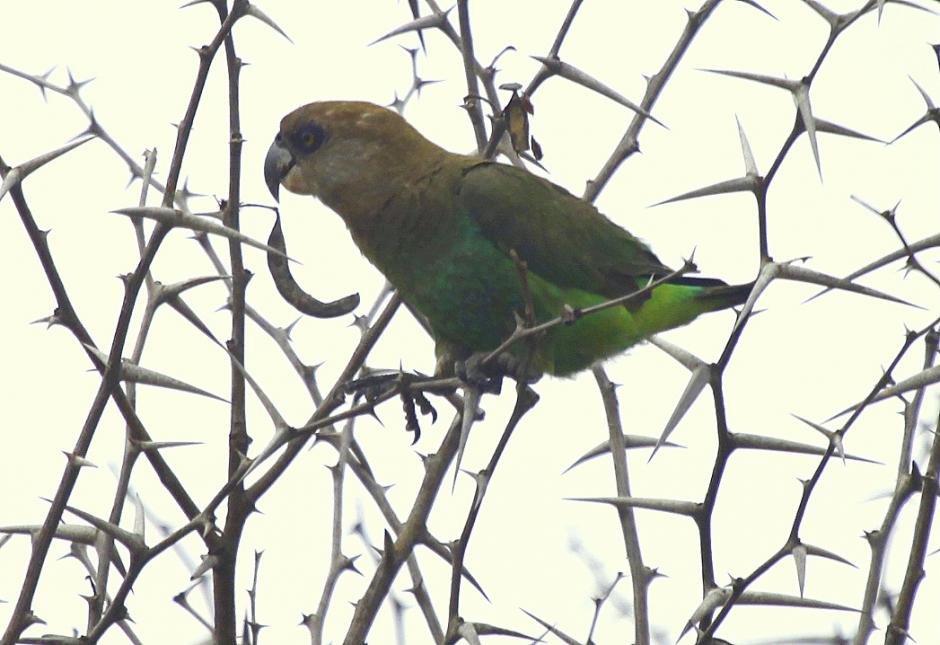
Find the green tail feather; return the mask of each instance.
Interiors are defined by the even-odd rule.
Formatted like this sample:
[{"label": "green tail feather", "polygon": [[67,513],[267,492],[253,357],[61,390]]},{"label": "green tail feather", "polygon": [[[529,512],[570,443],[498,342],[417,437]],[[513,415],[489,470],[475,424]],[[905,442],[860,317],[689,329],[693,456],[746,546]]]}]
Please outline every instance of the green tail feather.
[{"label": "green tail feather", "polygon": [[711,287],[706,287],[696,298],[703,303],[708,303],[708,308],[703,311],[715,311],[743,304],[747,299],[754,284],[753,282],[739,285],[726,285]]},{"label": "green tail feather", "polygon": [[[727,286],[717,281],[704,281],[697,284],[665,284],[654,289],[652,295],[637,308],[615,307],[583,317],[572,325],[555,327],[540,345],[536,356],[541,368],[550,373],[561,376],[569,375],[589,367],[595,362],[621,353],[633,345],[657,333],[687,324],[703,313],[725,309],[745,302],[753,284]],[[558,295],[565,302],[580,308],[603,302],[606,298],[572,289],[568,289]]]}]

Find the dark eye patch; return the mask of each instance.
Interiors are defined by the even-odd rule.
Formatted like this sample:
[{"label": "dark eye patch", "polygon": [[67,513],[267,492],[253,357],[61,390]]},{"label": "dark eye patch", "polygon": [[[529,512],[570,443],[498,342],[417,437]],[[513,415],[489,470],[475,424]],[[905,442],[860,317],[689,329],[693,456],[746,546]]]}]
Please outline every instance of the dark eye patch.
[{"label": "dark eye patch", "polygon": [[304,154],[309,154],[315,151],[322,145],[326,138],[326,133],[319,125],[313,122],[308,122],[301,127],[290,137],[293,147],[300,152]]}]

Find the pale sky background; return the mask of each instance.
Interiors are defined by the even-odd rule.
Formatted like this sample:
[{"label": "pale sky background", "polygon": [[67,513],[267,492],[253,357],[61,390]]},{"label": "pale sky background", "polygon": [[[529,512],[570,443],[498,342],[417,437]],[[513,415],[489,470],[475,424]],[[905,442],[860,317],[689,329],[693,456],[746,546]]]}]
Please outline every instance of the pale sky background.
[{"label": "pale sky background", "polygon": [[[737,1],[724,3],[704,28],[653,111],[669,128],[645,127],[639,154],[623,167],[596,203],[604,213],[650,243],[664,262],[677,266],[692,250],[703,274],[739,283],[753,279],[758,265],[753,199],[739,194],[650,208],[649,204],[744,172],[734,115],[745,127],[761,172],[766,172],[792,124],[793,104],[784,91],[698,71],[723,68],[799,78],[808,71],[826,37],[828,26],[801,2],[765,0],[778,22]],[[543,400],[518,429],[490,487],[466,560],[493,602],[467,587],[461,596],[465,618],[541,634],[518,608],[524,608],[582,639],[590,622],[599,580],[573,541],[600,563],[603,583],[628,568],[614,511],[564,498],[615,494],[609,457],[561,474],[572,461],[608,436],[597,388],[588,374],[571,380],[544,379],[536,387]],[[939,294],[917,275],[904,279],[893,264],[863,282],[918,303],[925,311],[841,293],[803,304],[816,288],[777,281],[765,293],[724,377],[730,429],[823,444],[792,412],[818,422],[863,397],[899,348],[906,327],[919,329],[936,315]],[[191,47],[207,43],[217,30],[216,14],[208,5],[182,10],[170,2],[65,3],[34,0],[7,10],[0,24],[0,63],[66,83],[66,65],[78,79],[97,77],[82,93],[102,125],[132,156],[156,145],[162,181],[197,68]],[[0,454],[0,524],[40,523],[72,445],[99,384],[82,350],[66,330],[27,324],[51,313],[54,300],[10,199],[0,202],[0,267],[6,298],[0,321],[0,390],[5,448]],[[387,103],[411,84],[410,62],[398,45],[417,46],[413,33],[369,47],[368,43],[410,18],[405,2],[269,2],[260,5],[295,40],[293,45],[257,20],[245,19],[235,29],[237,52],[249,64],[241,73],[244,201],[271,204],[262,176],[262,160],[282,115],[311,100],[351,98]],[[795,145],[770,191],[770,249],[776,260],[812,255],[809,267],[840,276],[899,247],[889,226],[848,199],[852,193],[881,209],[903,199],[897,219],[910,241],[935,233],[940,191],[936,127],[928,124],[892,146],[820,135],[821,185],[805,136]],[[91,142],[29,177],[24,189],[80,315],[99,345],[108,346],[123,292],[117,276],[135,268],[136,250],[129,221],[109,211],[137,204],[139,182],[128,188],[122,161],[101,142]],[[908,74],[940,101],[937,60],[927,43],[936,42],[940,18],[889,4],[879,27],[872,13],[839,39],[812,88],[816,115],[890,141],[925,111]],[[248,587],[253,549],[264,550],[258,604],[265,643],[305,643],[309,637],[297,622],[316,606],[328,562],[332,449],[320,446],[301,455],[248,522],[240,558],[240,588]],[[886,465],[830,464],[812,500],[802,533],[805,541],[836,551],[859,566],[857,570],[812,558],[808,566],[806,596],[858,607],[870,556],[861,532],[879,526],[894,479],[901,424],[896,401],[870,408],[847,437],[846,449]],[[746,453],[732,457],[713,522],[718,581],[746,575],[784,541],[805,479],[818,459]],[[635,100],[673,46],[685,22],[684,3],[586,1],[560,56]],[[632,113],[557,77],[537,91],[532,125],[551,179],[579,195],[618,142]],[[284,194],[281,210],[298,281],[325,300],[358,290],[364,314],[384,280],[357,252],[339,218],[311,199]],[[138,405],[145,425],[158,439],[206,442],[165,455],[198,501],[208,500],[224,480],[228,411],[223,403],[144,388]],[[485,63],[507,44],[518,48],[500,59],[498,82],[529,82],[569,6],[567,0],[471,2],[478,58]],[[698,539],[689,519],[639,512],[644,561],[669,576],[651,586],[652,621],[672,643],[700,599]],[[688,448],[630,455],[635,495],[701,500],[714,457],[713,405],[706,392],[671,437]],[[51,93],[47,101],[26,81],[0,73],[0,154],[11,165],[58,147],[88,126],[70,100]],[[654,347],[642,345],[607,366],[618,384],[625,430],[658,436],[687,382],[687,371]],[[409,105],[405,116],[428,137],[451,150],[471,151],[473,135],[460,104],[466,91],[460,57],[443,35],[429,32],[418,70],[425,79],[442,79]],[[142,363],[224,396],[229,379],[228,359],[171,310],[160,310]],[[169,552],[143,574],[128,605],[144,642],[195,643],[206,632],[170,601],[192,572]],[[212,196],[227,193],[228,128],[224,57],[215,61],[184,165],[192,190]],[[364,418],[356,433],[401,517],[406,515],[423,472],[395,401],[378,410],[386,426]],[[855,613],[738,607],[719,632],[734,643],[855,628]],[[51,552],[33,608],[49,623],[30,634],[85,628],[84,573],[59,542]],[[248,366],[291,424],[301,424],[313,410],[298,380],[271,341],[249,324]],[[71,503],[106,516],[123,444],[123,422],[109,405],[88,457],[101,467],[83,472]],[[310,363],[323,362],[319,381],[326,390],[359,339],[347,318],[300,321],[293,335],[297,352]],[[404,312],[371,354],[370,366],[432,370],[432,345]],[[213,272],[203,253],[184,231],[174,231],[158,254],[153,275],[165,283]],[[342,577],[325,632],[339,642],[372,570],[369,552],[354,535],[343,542],[367,575]],[[718,358],[734,318],[722,312],[664,336],[710,362]],[[470,437],[465,468],[484,466],[512,405],[511,387],[484,402],[489,418]],[[261,253],[246,249],[250,302],[279,325],[296,317],[275,292]],[[458,537],[474,487],[464,476],[452,496],[449,473],[429,525],[445,541]],[[936,555],[920,590],[911,632],[919,643],[940,642]],[[20,536],[0,551],[0,622],[16,598],[30,548]],[[221,284],[189,292],[187,301],[222,339],[229,333]],[[151,511],[174,527],[184,519],[143,463],[132,482]],[[348,525],[361,513],[371,538],[380,544],[384,524],[351,474],[346,497]],[[902,514],[886,576],[891,589],[900,588],[917,498]],[[449,567],[422,551],[421,564],[441,620],[445,620]],[[631,642],[633,624],[608,605],[594,634],[597,643]],[[403,575],[394,588],[406,605],[408,644],[430,642]],[[782,562],[753,588],[798,594],[792,561]],[[451,418],[440,402],[441,421],[425,425],[418,452],[434,452]],[[268,211],[242,211],[243,231],[264,240],[272,222]],[[250,398],[250,431],[259,450],[272,428],[259,406]],[[395,642],[387,608],[373,627],[370,643]],[[918,347],[897,371],[902,377],[918,371],[923,353]],[[203,545],[192,536],[182,543],[195,561]],[[862,1],[830,2],[835,11],[849,11]],[[214,210],[212,198],[194,200],[194,210]],[[936,404],[928,395],[925,420],[935,420]],[[103,642],[123,642],[118,629]],[[625,580],[617,597],[631,595]]]}]

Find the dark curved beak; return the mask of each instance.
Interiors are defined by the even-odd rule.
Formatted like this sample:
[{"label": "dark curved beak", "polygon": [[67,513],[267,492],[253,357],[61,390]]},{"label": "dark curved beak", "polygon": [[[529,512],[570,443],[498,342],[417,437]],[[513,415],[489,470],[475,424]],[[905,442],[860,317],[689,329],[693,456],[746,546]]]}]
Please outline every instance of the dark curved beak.
[{"label": "dark curved beak", "polygon": [[294,165],[294,160],[292,154],[282,143],[280,133],[275,138],[266,155],[264,163],[264,174],[265,182],[275,200],[279,201],[279,190],[281,181],[287,174]]}]

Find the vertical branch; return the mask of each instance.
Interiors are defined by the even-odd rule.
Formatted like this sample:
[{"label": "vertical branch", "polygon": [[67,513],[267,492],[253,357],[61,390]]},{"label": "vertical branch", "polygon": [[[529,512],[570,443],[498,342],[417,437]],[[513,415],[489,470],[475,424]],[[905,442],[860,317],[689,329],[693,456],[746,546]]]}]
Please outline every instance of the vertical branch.
[{"label": "vertical branch", "polygon": [[[145,160],[141,177],[141,191],[138,203],[138,206],[142,207],[146,206],[146,202],[152,176],[154,172],[157,160],[157,148],[150,150],[146,150],[143,154]],[[146,244],[145,233],[143,225],[143,218],[131,218],[132,223],[138,248],[138,255],[143,255]],[[146,285],[149,294],[153,287],[153,279],[149,272],[146,278]],[[134,399],[130,392],[135,388],[129,384],[129,397],[133,403]]]},{"label": "vertical branch", "polygon": [[[635,643],[642,644],[650,642],[648,588],[653,573],[644,565],[632,508],[617,506],[632,578],[635,618]],[[646,91],[640,104],[646,111],[650,111],[702,25],[722,0],[707,0],[696,13],[689,13],[686,27],[659,71],[649,79]],[[594,373],[604,404],[610,437],[618,495],[629,496],[629,483],[624,442],[619,417],[619,407],[613,387],[602,368],[595,368]],[[626,158],[638,150],[638,135],[647,119],[640,114],[636,114],[615,150],[594,179],[589,181],[582,198],[592,203]],[[574,2],[552,50],[556,55],[569,25],[580,5]],[[703,547],[711,542],[707,524],[710,518],[703,524],[699,515],[696,519]],[[711,568],[711,554],[702,551],[703,580],[713,579]],[[533,86],[542,80],[538,76],[533,81]]]},{"label": "vertical branch", "polygon": [[[244,6],[245,0],[236,0],[233,10],[225,16],[219,30],[209,45],[199,48],[198,53],[200,63],[193,89],[185,114],[177,129],[177,138],[167,178],[162,205],[166,207],[172,207],[182,167],[182,163],[195,117],[201,98],[212,62],[218,49],[228,37],[234,24],[241,14],[234,9]],[[225,0],[215,0],[223,4]]]},{"label": "vertical branch", "polygon": [[772,260],[769,250],[767,219],[767,193],[765,180],[761,180],[761,184],[755,193],[755,197],[757,204],[759,258],[762,266]]},{"label": "vertical branch", "polygon": [[[223,224],[235,230],[239,230],[241,159],[243,140],[240,128],[239,78],[242,62],[236,55],[233,38],[230,32],[224,42],[227,66],[229,103],[229,183],[228,196],[223,211]],[[247,277],[244,267],[241,245],[238,241],[229,239],[232,285],[230,306],[232,317],[232,333],[228,348],[235,360],[245,366],[245,292],[247,285]],[[245,380],[241,372],[233,367],[232,372],[232,383],[229,470],[230,475],[236,469],[242,455],[246,454],[250,439],[247,433],[245,414]],[[236,13],[244,9],[244,0],[235,0],[231,12]],[[221,21],[225,19],[224,7],[219,7]]]},{"label": "vertical branch", "polygon": [[870,564],[857,629],[852,641],[853,645],[865,645],[876,628],[873,615],[877,601],[887,554],[889,539],[902,509],[915,490],[914,478],[906,477],[902,487],[896,489],[891,498],[880,528],[865,534],[871,550]]},{"label": "vertical branch", "polygon": [[[900,452],[895,488],[888,507],[879,529],[865,534],[871,550],[869,569],[853,645],[865,645],[875,630],[874,613],[882,580],[888,545],[900,511],[921,482],[911,471],[912,448],[924,392],[923,388],[918,390],[912,402],[906,406],[904,435]],[[926,336],[923,368],[928,369],[934,364],[938,348],[938,336],[934,331]]]},{"label": "vertical branch", "polygon": [[401,566],[411,555],[415,546],[425,537],[427,519],[444,476],[457,450],[462,423],[462,415],[458,413],[454,418],[449,429],[440,446],[438,452],[427,459],[425,474],[412,509],[397,538],[393,540],[386,534],[382,556],[376,571],[365,593],[356,605],[355,611],[344,641],[344,645],[360,645],[364,643],[376,614]]},{"label": "vertical branch", "polygon": [[727,424],[721,369],[717,365],[709,370],[709,383],[712,390],[716,422],[717,449],[709,481],[702,504],[700,513],[695,518],[699,535],[703,597],[709,591],[717,587],[714,569],[713,549],[711,523],[718,494],[733,446]]},{"label": "vertical branch", "polygon": [[[935,511],[938,492],[938,474],[940,474],[940,419],[934,427],[933,439],[927,469],[921,479],[920,504],[915,524],[906,572],[891,621],[887,630],[885,645],[903,645],[909,638],[908,629],[916,593],[920,583],[925,576],[924,563]],[[936,348],[937,341],[936,332],[931,331],[930,343]]]},{"label": "vertical branch", "polygon": [[[800,528],[811,498],[836,448],[836,441],[831,438],[829,444],[812,476],[803,483],[803,491],[792,521],[790,533],[784,545],[757,567],[746,577],[736,579],[731,592],[718,615],[710,622],[700,635],[697,644],[707,643],[730,612],[746,589],[772,566],[789,552],[789,548],[798,541]],[[917,339],[930,331],[940,320],[935,320],[931,325],[917,332],[909,332],[898,352],[862,402],[856,407],[843,427],[833,436],[841,439],[876,396],[891,380],[893,372]]]},{"label": "vertical branch", "polygon": [[524,415],[536,405],[539,397],[528,385],[520,381],[516,389],[517,394],[514,408],[497,445],[485,469],[477,474],[477,486],[471,506],[460,537],[453,549],[449,608],[448,617],[447,642],[455,639],[462,622],[459,613],[460,585],[463,572],[463,565],[470,538],[490,480],[494,473],[500,458],[513,432]]},{"label": "vertical branch", "polygon": [[[391,518],[389,523],[397,534],[401,526],[384,496],[384,492],[373,479],[364,454],[353,436],[355,418],[351,418],[338,434],[338,439],[329,442],[337,448],[337,463],[329,469],[332,477],[333,511],[329,568],[315,613],[305,616],[304,622],[310,632],[312,645],[322,644],[324,626],[337,581],[343,572],[349,570],[357,571],[354,564],[355,558],[350,558],[342,554],[343,498],[346,470],[349,466],[373,496],[378,495],[376,502],[381,511]],[[391,295],[390,305],[394,305],[399,298],[390,286],[386,285],[373,304],[363,322],[367,326],[379,313],[379,309],[387,296]],[[324,400],[315,383],[311,380],[313,398],[320,406]],[[415,572],[417,567],[413,557],[408,560]],[[326,440],[326,435],[321,432],[317,436]],[[368,334],[372,328],[366,327],[363,334]],[[334,398],[335,391],[327,398]],[[336,431],[330,428],[331,433]]]},{"label": "vertical branch", "polygon": [[[352,452],[346,463],[362,484],[375,503],[377,508],[396,535],[401,532],[402,523],[398,518],[387,499],[385,490],[375,479],[363,455],[356,456],[361,450],[356,447],[355,440],[350,437]],[[412,582],[411,590],[428,626],[433,642],[438,643],[443,641],[443,631],[434,610],[433,605],[416,558],[413,552],[409,557],[407,563]],[[424,540],[425,545],[445,560],[451,559],[451,555],[444,545],[436,541],[429,535]],[[462,410],[462,405],[456,408]]]},{"label": "vertical branch", "polygon": [[337,463],[329,468],[332,476],[333,492],[333,511],[329,570],[321,594],[315,614],[308,618],[308,626],[311,632],[311,645],[320,645],[323,640],[323,628],[335,586],[340,574],[345,570],[353,568],[352,560],[344,556],[342,552],[343,494],[346,467],[348,463],[350,448],[353,438],[354,419],[350,419],[340,434],[340,444],[338,452]]},{"label": "vertical branch", "polygon": [[[113,539],[104,532],[100,532],[96,548],[98,562],[95,577],[95,596],[89,604],[88,628],[90,629],[100,619],[105,606],[111,560],[114,547]],[[132,441],[133,431],[132,424],[128,422],[125,437],[124,456],[108,521],[115,526],[119,526],[133,467],[140,452]],[[148,294],[148,304],[144,313],[131,361],[135,364],[139,363],[155,310],[153,299],[154,282],[149,270],[144,278]],[[156,164],[157,157],[155,149],[144,153],[145,162],[140,195],[138,205],[142,207],[146,205],[149,182]],[[140,256],[144,254],[146,243],[142,218],[131,218]],[[126,386],[126,395],[129,405],[136,409],[136,384],[128,382]]]},{"label": "vertical branch", "polygon": [[[227,510],[218,565],[213,570],[213,583],[215,627],[215,641],[221,644],[234,643],[236,637],[235,578],[240,539],[246,519],[252,511],[252,506],[240,481],[233,489],[228,501]],[[229,138],[229,179],[228,196],[223,209],[223,223],[231,229],[239,230],[242,137],[240,123],[239,79],[242,62],[236,54],[233,36],[229,30],[224,40],[228,86]],[[244,367],[245,363],[245,295],[247,280],[240,242],[229,239],[229,251],[232,286],[230,304],[232,325],[230,341],[226,344],[233,360]],[[228,466],[228,476],[235,474],[248,450],[250,439],[247,429],[246,410],[246,384],[242,371],[233,363],[231,369],[231,403]],[[247,0],[234,0],[231,11],[227,11],[226,2],[215,2],[221,24],[233,15],[237,19],[247,8]]]},{"label": "vertical branch", "polygon": [[921,479],[922,483],[919,508],[915,523],[908,563],[903,583],[891,621],[887,630],[885,645],[903,645],[909,638],[908,629],[915,596],[920,583],[925,576],[924,563],[938,495],[938,473],[940,473],[940,419],[935,428],[927,471]]},{"label": "vertical branch", "polygon": [[[155,228],[135,270],[125,283],[125,293],[113,336],[107,366],[72,453],[75,457],[84,457],[87,453],[108,399],[115,394],[120,374],[121,358],[138,294],[155,256],[169,230],[168,226],[159,223]],[[2,638],[0,645],[12,645],[30,622],[30,608],[53,536],[76,483],[80,466],[76,460],[70,459],[64,471],[49,511],[34,542],[23,585]],[[210,44],[199,49],[200,64],[185,114],[179,125],[176,145],[163,198],[163,205],[168,207],[172,205],[188,139],[214,55],[233,25],[237,16],[229,14]],[[197,512],[188,496],[165,466],[160,472],[162,481],[174,490],[174,495],[193,515]],[[15,186],[9,191],[24,221],[32,219],[20,186]],[[65,294],[57,275],[53,283],[51,258],[47,261],[48,249],[40,254],[56,295]],[[38,231],[30,233],[37,250],[45,246],[44,236]],[[67,324],[75,325],[74,310],[69,310],[72,319]],[[133,410],[128,407],[127,418],[133,417]]]},{"label": "vertical branch", "polygon": [[[80,465],[79,460],[70,458],[46,520],[33,540],[33,549],[17,603],[12,612],[1,642],[5,645],[15,642],[20,632],[31,624],[30,607],[54,532],[61,519],[64,506],[74,487]],[[45,234],[37,226],[19,185],[14,185],[10,191],[14,204],[33,245],[57,304],[53,319],[68,329],[85,348],[93,363],[103,375],[106,368],[97,359],[89,348],[97,347],[78,316],[51,255]],[[190,520],[198,514],[199,509],[179,480],[157,450],[149,450],[146,455],[160,481]],[[151,441],[150,437],[121,388],[113,387],[111,394],[119,411],[132,432],[132,438],[137,441]],[[71,454],[79,458],[86,454],[105,403],[96,398],[82,431]],[[147,246],[143,251],[141,261],[148,268],[156,247]],[[154,233],[161,240],[167,230],[158,226]],[[215,541],[212,533],[203,536],[208,545]],[[8,170],[0,158],[0,175]]]},{"label": "vertical branch", "polygon": [[482,153],[486,146],[486,135],[481,102],[478,98],[479,90],[476,68],[476,60],[474,55],[468,5],[469,0],[458,0],[458,9],[460,28],[460,44],[463,60],[468,93],[467,109],[471,120],[476,140],[478,153]]},{"label": "vertical branch", "polygon": [[[107,402],[118,383],[121,356],[137,294],[143,282],[143,278],[168,230],[164,225],[158,225],[137,268],[126,284],[124,300],[114,334],[108,364],[103,373],[101,382],[71,453],[78,458],[86,456]],[[50,508],[39,532],[33,541],[31,554],[23,584],[19,596],[0,644],[11,645],[18,640],[20,634],[30,623],[30,609],[48,551],[68,500],[73,492],[81,466],[76,460],[69,459],[62,475]],[[21,188],[15,185],[10,193],[22,217],[28,216],[29,212]],[[33,235],[35,246],[38,237],[45,246],[45,236],[37,229]]]},{"label": "vertical branch", "polygon": [[[648,588],[653,576],[651,571],[643,562],[639,538],[633,508],[628,506],[616,505],[620,521],[628,563],[630,568],[633,593],[635,628],[634,642],[638,645],[650,645],[650,634]],[[600,391],[606,415],[610,441],[610,451],[613,459],[616,487],[618,497],[631,497],[626,450],[619,412],[619,403],[614,386],[601,366],[596,366],[592,371]]]}]

